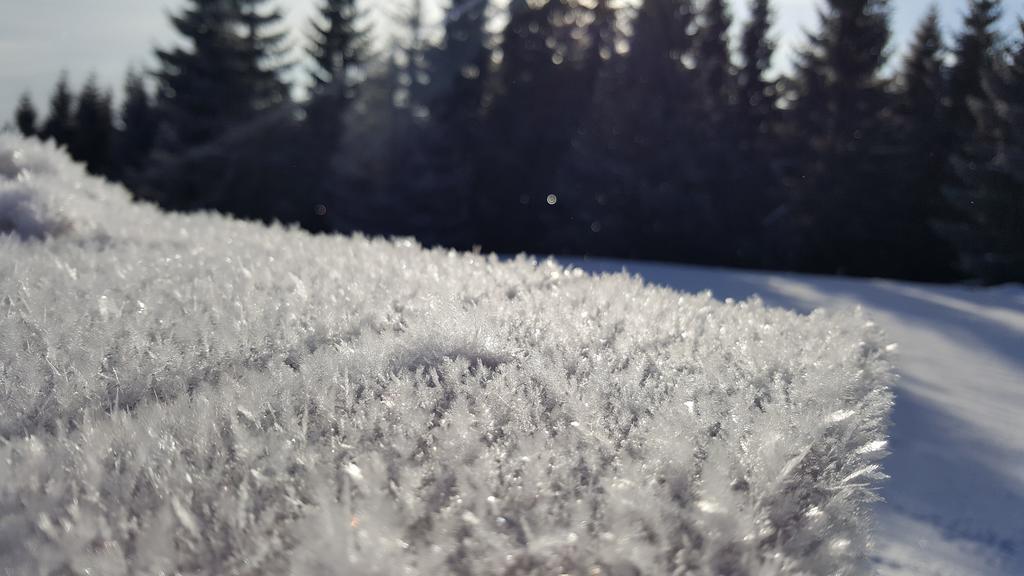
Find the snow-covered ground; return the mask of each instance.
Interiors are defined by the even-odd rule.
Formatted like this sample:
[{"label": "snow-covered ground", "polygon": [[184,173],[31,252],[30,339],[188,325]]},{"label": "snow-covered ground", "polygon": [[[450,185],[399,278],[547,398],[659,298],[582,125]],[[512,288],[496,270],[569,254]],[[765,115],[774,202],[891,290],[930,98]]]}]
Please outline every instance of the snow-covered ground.
[{"label": "snow-covered ground", "polygon": [[820,312],[804,315],[754,302],[726,302],[652,286],[624,275],[596,278],[556,263],[422,249],[413,242],[318,235],[204,214],[168,214],[131,200],[125,190],[89,176],[54,148],[0,135],[0,574],[408,574],[596,574],[859,575],[869,569],[870,514],[892,405],[891,340],[861,314]]},{"label": "snow-covered ground", "polygon": [[1017,576],[1024,574],[1024,286],[1006,286],[987,289],[958,286],[937,286],[889,281],[829,278],[790,274],[734,271],[670,265],[589,260],[570,261],[591,272],[618,272],[624,268],[650,282],[692,292],[710,289],[717,298],[745,299],[757,293],[767,304],[806,312],[818,307],[837,309],[861,305],[899,345],[897,367],[901,377],[897,384],[890,455],[884,463],[891,478],[881,491],[886,501],[878,506],[875,560],[882,575],[994,575]]},{"label": "snow-covered ground", "polygon": [[[633,263],[624,266],[653,284],[740,301],[759,294],[765,304],[802,312],[860,306],[888,333],[884,338],[857,313],[804,315],[651,288],[621,276],[593,280],[577,269],[420,249],[410,242],[320,237],[205,215],[168,215],[128,201],[126,192],[91,178],[51,148],[0,137],[0,567],[16,574],[71,567],[109,575],[151,569],[252,573],[328,573],[346,564],[351,572],[465,573],[583,571],[658,573],[700,565],[710,573],[859,573],[864,501],[883,446],[888,342],[898,342],[898,382],[883,504],[877,505],[874,565],[882,574],[1024,575],[1024,289],[948,287]],[[590,272],[621,272],[621,262],[567,261]]]}]

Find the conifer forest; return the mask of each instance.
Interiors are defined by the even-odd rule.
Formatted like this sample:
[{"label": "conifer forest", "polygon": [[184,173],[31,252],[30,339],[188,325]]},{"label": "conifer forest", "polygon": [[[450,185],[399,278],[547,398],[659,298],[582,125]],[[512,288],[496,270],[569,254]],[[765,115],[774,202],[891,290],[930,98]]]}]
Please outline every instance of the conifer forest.
[{"label": "conifer forest", "polygon": [[323,0],[306,30],[288,30],[281,3],[273,0],[189,0],[170,14],[180,42],[155,51],[154,67],[128,73],[115,108],[112,89],[93,79],[76,88],[63,77],[44,104],[23,96],[10,124],[23,134],[60,143],[92,173],[123,183],[137,197],[176,211],[214,210],[247,219],[295,224],[310,231],[414,237],[425,245],[487,252],[580,255],[945,282],[1024,282],[1024,20],[1001,0],[970,0],[952,34],[946,34],[934,9],[920,22],[909,46],[895,46],[891,36],[892,2],[885,0],[826,0],[794,56],[778,54],[772,0],[747,0],[749,18],[737,19],[727,0],[449,0],[441,21],[428,21],[422,0],[397,1],[389,12],[396,31],[383,32],[368,16],[369,4],[355,0]]}]

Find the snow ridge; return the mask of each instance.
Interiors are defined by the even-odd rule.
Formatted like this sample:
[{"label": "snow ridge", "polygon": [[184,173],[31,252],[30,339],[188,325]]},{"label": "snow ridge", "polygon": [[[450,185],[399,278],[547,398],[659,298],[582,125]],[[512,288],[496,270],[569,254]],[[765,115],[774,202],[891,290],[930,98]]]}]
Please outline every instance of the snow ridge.
[{"label": "snow ridge", "polygon": [[861,315],[796,314],[766,307],[757,299],[736,303],[649,286],[625,274],[595,277],[553,263],[421,249],[413,241],[320,236],[206,215],[173,215],[131,201],[124,190],[86,175],[59,152],[36,142],[1,136],[0,158],[0,564],[15,573],[370,574],[855,574],[868,572],[869,508],[885,456],[892,374],[883,335]]}]

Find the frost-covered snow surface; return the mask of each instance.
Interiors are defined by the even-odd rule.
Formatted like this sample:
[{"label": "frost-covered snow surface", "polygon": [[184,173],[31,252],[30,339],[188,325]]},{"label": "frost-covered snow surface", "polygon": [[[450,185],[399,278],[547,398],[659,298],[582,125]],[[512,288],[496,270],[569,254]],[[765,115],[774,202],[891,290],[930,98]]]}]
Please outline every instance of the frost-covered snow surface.
[{"label": "frost-covered snow surface", "polygon": [[125,191],[85,175],[55,150],[5,136],[0,139],[0,565],[6,574],[558,574],[855,574],[867,572],[872,490],[880,477],[891,398],[887,338],[856,313],[802,315],[752,302],[729,303],[650,286],[623,274],[598,278],[557,265],[424,250],[410,243],[324,237],[204,215],[166,215],[149,206],[130,203]]},{"label": "frost-covered snow surface", "polygon": [[93,178],[41,144],[0,138],[0,527],[0,566],[9,574],[554,574],[852,574],[864,571],[871,490],[879,478],[890,404],[887,341],[859,315],[799,315],[755,302],[731,303],[649,286],[623,275],[596,279],[550,262],[510,261],[419,248],[411,243],[320,237],[207,215],[170,215],[130,202],[124,191]]},{"label": "frost-covered snow surface", "polygon": [[[684,290],[713,289],[716,297],[744,299],[756,294],[769,304],[805,312],[820,307],[838,311],[860,305],[900,346],[893,359],[898,373],[890,450],[884,466],[891,479],[883,483],[880,495],[886,499],[876,508],[876,568],[882,575],[1017,576],[1024,574],[1024,287],[1017,285],[986,289],[957,286],[933,286],[889,281],[825,278],[790,274],[757,273],[654,264],[628,263],[624,267],[651,282]],[[624,264],[605,261],[577,262],[592,272],[622,271]]]}]

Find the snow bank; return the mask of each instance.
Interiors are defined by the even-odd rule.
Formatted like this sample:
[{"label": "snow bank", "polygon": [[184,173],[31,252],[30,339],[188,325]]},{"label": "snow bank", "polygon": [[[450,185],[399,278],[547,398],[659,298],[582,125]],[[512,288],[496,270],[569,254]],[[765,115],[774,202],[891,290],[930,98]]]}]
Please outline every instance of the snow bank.
[{"label": "snow bank", "polygon": [[594,277],[558,265],[422,249],[412,242],[310,235],[207,215],[169,215],[130,201],[124,191],[88,176],[58,153],[37,143],[2,137],[0,155],[0,564],[17,573],[371,574],[668,574],[852,574],[867,571],[868,508],[886,446],[890,369],[882,335],[859,316],[797,315],[752,301],[735,303],[648,286],[626,275]]}]

